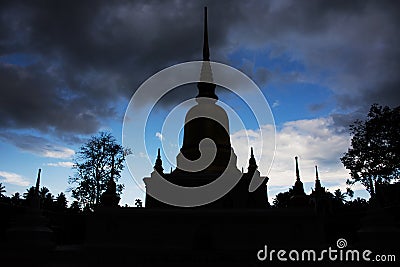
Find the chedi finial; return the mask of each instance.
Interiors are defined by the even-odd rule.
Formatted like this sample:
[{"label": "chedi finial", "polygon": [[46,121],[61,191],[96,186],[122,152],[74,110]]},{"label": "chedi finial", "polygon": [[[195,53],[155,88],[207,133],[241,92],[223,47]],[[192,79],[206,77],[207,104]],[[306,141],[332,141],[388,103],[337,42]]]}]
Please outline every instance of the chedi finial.
[{"label": "chedi finial", "polygon": [[207,7],[204,7],[204,29],[203,46],[203,61],[210,61],[210,56],[208,40],[208,33],[207,16]]}]

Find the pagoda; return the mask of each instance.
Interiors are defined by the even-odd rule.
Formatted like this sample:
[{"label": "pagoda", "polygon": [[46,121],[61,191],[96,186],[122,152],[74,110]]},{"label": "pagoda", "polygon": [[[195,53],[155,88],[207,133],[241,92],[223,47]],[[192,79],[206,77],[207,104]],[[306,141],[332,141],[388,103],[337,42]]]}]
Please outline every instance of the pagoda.
[{"label": "pagoda", "polygon": [[308,197],[305,193],[304,188],[302,180],[301,182],[299,167],[298,158],[296,155],[295,160],[295,166],[296,180],[294,185],[292,188],[292,195],[289,201],[289,207],[307,207],[309,203]]},{"label": "pagoda", "polygon": [[[267,177],[261,177],[251,148],[248,170],[246,173],[237,169],[237,157],[231,145],[229,131],[229,120],[226,112],[218,103],[218,97],[215,92],[216,84],[208,82],[197,82],[198,92],[195,105],[188,111],[185,118],[183,143],[177,158],[177,167],[169,173],[164,173],[162,165],[161,155],[159,150],[152,175],[143,179],[146,186],[146,193],[145,208],[156,208],[175,207],[172,205],[166,204],[151,196],[151,190],[157,190],[158,185],[155,181],[160,176],[172,184],[185,187],[200,187],[212,183],[220,177],[227,174],[238,178],[233,188],[223,196],[213,202],[202,205],[200,207],[225,209],[234,208],[264,208],[269,206],[267,194]],[[213,76],[210,61],[210,55],[208,39],[207,14],[207,8],[205,8],[204,19],[203,57],[200,80],[212,81]],[[263,180],[260,186],[253,190],[249,190],[252,179]],[[204,158],[210,159],[212,162],[204,162]],[[213,157],[202,157],[202,155],[213,155]]]}]

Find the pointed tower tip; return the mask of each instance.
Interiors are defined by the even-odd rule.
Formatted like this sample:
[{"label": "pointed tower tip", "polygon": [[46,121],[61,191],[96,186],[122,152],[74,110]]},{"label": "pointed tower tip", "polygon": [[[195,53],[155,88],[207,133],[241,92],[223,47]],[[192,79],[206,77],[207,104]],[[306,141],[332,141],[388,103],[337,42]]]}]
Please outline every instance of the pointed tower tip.
[{"label": "pointed tower tip", "polygon": [[296,170],[296,180],[300,181],[299,167],[298,164],[298,158],[299,157],[295,156],[295,160]]},{"label": "pointed tower tip", "polygon": [[200,75],[200,80],[203,82],[199,82],[198,85],[199,92],[196,98],[198,99],[203,97],[213,99],[218,101],[218,97],[215,93],[216,86],[213,82],[213,77],[212,70],[210,62],[210,55],[208,39],[207,13],[207,6],[204,9],[204,26],[203,49],[203,61],[201,70]]},{"label": "pointed tower tip", "polygon": [[160,148],[158,148],[158,154],[155,162],[154,169],[160,173],[164,172],[163,171],[162,162],[160,152]]},{"label": "pointed tower tip", "polygon": [[256,162],[253,151],[253,147],[251,147],[251,153],[250,157],[249,162],[248,172],[254,172],[258,167],[256,163]]},{"label": "pointed tower tip", "polygon": [[38,170],[38,174],[36,182],[35,190],[36,194],[38,194],[40,186],[41,171],[40,167]]},{"label": "pointed tower tip", "polygon": [[317,165],[315,165],[316,176],[315,185],[315,191],[320,192],[322,191],[320,190],[324,191],[324,189],[321,185],[321,183],[319,179],[318,170]]},{"label": "pointed tower tip", "polygon": [[316,175],[316,180],[319,180],[319,177],[317,165],[315,165]]},{"label": "pointed tower tip", "polygon": [[207,16],[207,8],[205,5],[204,10],[204,29],[203,46],[203,61],[210,61],[210,56],[208,40],[208,33]]}]

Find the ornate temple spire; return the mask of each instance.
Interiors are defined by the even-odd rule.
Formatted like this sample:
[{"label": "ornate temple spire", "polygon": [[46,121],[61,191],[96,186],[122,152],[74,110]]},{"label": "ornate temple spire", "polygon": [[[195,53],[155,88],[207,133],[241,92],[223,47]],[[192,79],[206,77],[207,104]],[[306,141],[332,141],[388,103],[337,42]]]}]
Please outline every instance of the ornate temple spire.
[{"label": "ornate temple spire", "polygon": [[322,188],[321,183],[319,179],[318,171],[317,166],[316,164],[315,168],[316,174],[315,186],[315,190],[320,190]]},{"label": "ornate temple spire", "polygon": [[198,82],[198,88],[199,92],[196,98],[204,97],[213,99],[218,100],[218,98],[215,92],[216,85],[211,82],[213,82],[213,78],[211,66],[209,62],[210,60],[210,55],[208,37],[207,11],[207,7],[204,7],[204,23],[203,46],[203,62],[200,75],[200,80],[209,82]]},{"label": "ornate temple spire", "polygon": [[204,7],[204,29],[203,46],[203,61],[208,61],[210,60],[210,56],[208,40],[208,33],[207,16],[207,7]]},{"label": "ornate temple spire", "polygon": [[40,184],[41,169],[39,169],[38,172],[37,181],[36,179],[35,194],[37,196],[39,196]]},{"label": "ornate temple spire", "polygon": [[162,174],[160,173],[163,173],[163,170],[161,157],[160,152],[160,148],[158,148],[158,153],[157,158],[155,162],[154,171],[155,169],[158,173]]},{"label": "ornate temple spire", "polygon": [[296,181],[300,181],[299,167],[298,164],[298,158],[299,157],[295,156],[296,173]]},{"label": "ornate temple spire", "polygon": [[249,162],[248,172],[254,172],[258,167],[256,163],[256,161],[254,157],[253,148],[252,146],[251,148],[251,153],[250,157]]},{"label": "ornate temple spire", "polygon": [[39,195],[40,185],[41,173],[41,169],[39,169],[38,172],[35,188],[34,193],[34,195],[30,202],[30,207],[36,210],[40,209],[40,199]]},{"label": "ornate temple spire", "polygon": [[296,181],[294,186],[293,189],[295,195],[303,195],[305,194],[303,184],[300,179],[299,168],[298,162],[298,158],[296,155],[295,159],[296,167]]}]

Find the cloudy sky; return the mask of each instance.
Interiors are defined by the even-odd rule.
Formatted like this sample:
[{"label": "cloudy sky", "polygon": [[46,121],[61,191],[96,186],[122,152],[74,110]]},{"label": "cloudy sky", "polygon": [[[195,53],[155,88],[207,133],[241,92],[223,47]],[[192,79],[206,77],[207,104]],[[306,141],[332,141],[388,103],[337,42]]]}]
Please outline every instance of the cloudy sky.
[{"label": "cloudy sky", "polygon": [[[400,45],[398,32],[400,16],[398,1],[223,1],[73,1],[13,1],[0,2],[0,181],[6,186],[7,194],[25,191],[28,186],[33,185],[38,167],[43,169],[43,184],[56,194],[67,189],[67,176],[72,175],[71,158],[87,138],[101,130],[109,130],[121,141],[123,116],[130,98],[138,87],[153,74],[173,64],[201,59],[203,6],[209,6],[209,36],[212,60],[240,69],[256,82],[271,106],[277,128],[275,161],[271,168],[259,162],[261,174],[269,176],[270,197],[292,185],[294,181],[294,156],[299,156],[302,177],[307,192],[313,185],[314,165],[318,164],[323,184],[331,190],[342,188],[348,176],[339,159],[349,146],[348,124],[358,118],[363,118],[372,103],[393,106],[399,105],[400,95],[397,91],[400,83]],[[148,157],[153,160],[161,139],[158,128],[160,121],[175,105],[196,95],[196,86],[188,87],[165,96],[159,104],[147,135],[149,156],[137,151],[137,157]],[[257,129],[269,131],[268,125],[249,125],[247,130],[231,131],[232,144],[238,157],[238,167],[246,167],[248,147],[243,145],[243,136],[251,134],[254,147],[262,140]],[[126,187],[121,203],[133,204],[135,198],[144,198],[128,171],[124,171],[122,181]],[[220,89],[220,100],[228,105],[237,106],[239,102]],[[236,109],[245,122],[249,114]],[[147,176],[152,170],[142,169],[143,176]],[[357,194],[367,196],[361,189]],[[148,102],[154,101],[149,93]]]}]

